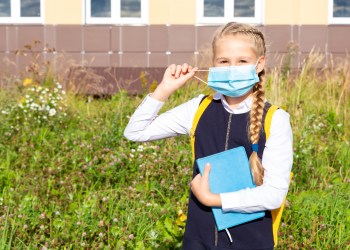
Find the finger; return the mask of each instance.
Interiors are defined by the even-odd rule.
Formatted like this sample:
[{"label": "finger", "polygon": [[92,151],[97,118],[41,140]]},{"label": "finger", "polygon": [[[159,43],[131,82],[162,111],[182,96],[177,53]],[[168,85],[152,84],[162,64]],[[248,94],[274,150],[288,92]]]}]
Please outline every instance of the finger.
[{"label": "finger", "polygon": [[175,64],[171,64],[169,67],[171,72],[171,75],[175,75],[176,67],[176,65]]},{"label": "finger", "polygon": [[186,63],[185,62],[182,66],[182,73],[184,74],[188,72],[189,65]]},{"label": "finger", "polygon": [[211,168],[210,163],[207,163],[204,170],[203,174],[203,178],[208,178],[209,176],[210,170]]},{"label": "finger", "polygon": [[176,67],[176,71],[174,76],[176,77],[174,78],[179,78],[180,74],[181,74],[182,66],[181,65],[177,65]]}]

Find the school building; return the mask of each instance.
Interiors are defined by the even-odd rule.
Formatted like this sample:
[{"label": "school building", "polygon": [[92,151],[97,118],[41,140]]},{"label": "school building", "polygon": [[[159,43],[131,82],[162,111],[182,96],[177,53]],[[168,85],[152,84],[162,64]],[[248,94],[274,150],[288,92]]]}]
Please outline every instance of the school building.
[{"label": "school building", "polygon": [[[28,49],[24,45],[33,44],[35,40],[40,42],[30,48],[44,61],[49,60],[52,67],[58,67],[72,77],[71,66],[84,66],[93,69],[95,73],[104,77],[101,81],[106,83],[117,82],[126,87],[125,83],[139,83],[140,72],[145,76],[160,80],[165,67],[171,63],[180,64],[188,62],[195,66],[206,67],[210,66],[210,44],[213,33],[218,26],[230,21],[244,22],[255,25],[261,29],[266,36],[268,48],[268,67],[278,66],[283,55],[292,55],[291,67],[298,67],[307,54],[314,48],[329,58],[346,58],[350,45],[350,0],[58,0],[0,0],[0,74],[1,78],[9,74],[21,74],[32,59],[18,52]],[[114,91],[113,87],[108,91]]]}]

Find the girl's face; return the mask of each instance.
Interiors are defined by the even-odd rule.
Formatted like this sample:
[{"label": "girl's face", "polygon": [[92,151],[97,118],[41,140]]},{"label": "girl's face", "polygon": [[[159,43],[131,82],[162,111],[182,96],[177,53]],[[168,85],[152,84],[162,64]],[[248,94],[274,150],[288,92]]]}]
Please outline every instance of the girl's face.
[{"label": "girl's face", "polygon": [[214,67],[227,66],[239,66],[251,64],[256,64],[258,59],[259,61],[257,67],[257,72],[259,72],[263,69],[265,61],[264,55],[258,58],[255,51],[252,48],[252,44],[247,38],[243,37],[237,37],[230,35],[228,35],[221,38],[216,41],[214,63]]}]

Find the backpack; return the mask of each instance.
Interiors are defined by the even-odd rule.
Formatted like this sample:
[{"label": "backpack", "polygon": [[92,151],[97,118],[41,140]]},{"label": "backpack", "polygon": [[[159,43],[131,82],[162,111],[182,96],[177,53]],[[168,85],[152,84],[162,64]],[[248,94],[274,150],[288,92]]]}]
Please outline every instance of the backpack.
[{"label": "backpack", "polygon": [[[195,157],[195,152],[194,148],[195,140],[195,133],[197,125],[203,113],[213,99],[213,95],[209,95],[204,98],[200,104],[197,110],[193,121],[191,130],[190,131],[190,135],[192,154],[192,158],[194,161]],[[286,201],[286,196],[281,206],[282,207],[272,210],[271,209],[272,221],[273,233],[274,243],[274,247],[278,246],[277,245],[278,239],[278,229],[280,224],[283,211]],[[273,113],[279,108],[275,105],[271,105],[266,114],[264,124],[264,128],[266,137],[266,141],[269,138],[270,134],[270,129]],[[292,179],[293,173],[291,173],[290,178],[291,179]]]}]

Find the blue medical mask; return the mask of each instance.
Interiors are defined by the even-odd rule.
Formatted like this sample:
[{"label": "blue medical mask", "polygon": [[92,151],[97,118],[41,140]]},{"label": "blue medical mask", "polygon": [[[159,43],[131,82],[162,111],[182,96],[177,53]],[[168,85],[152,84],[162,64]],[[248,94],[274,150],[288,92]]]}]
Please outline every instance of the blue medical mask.
[{"label": "blue medical mask", "polygon": [[[242,96],[250,91],[256,83],[260,81],[256,71],[256,65],[252,64],[252,65],[235,66],[217,67],[213,67],[209,68],[208,80],[207,85],[214,90],[226,96],[234,97],[238,97]],[[196,77],[198,79],[204,82],[203,80]]]}]

